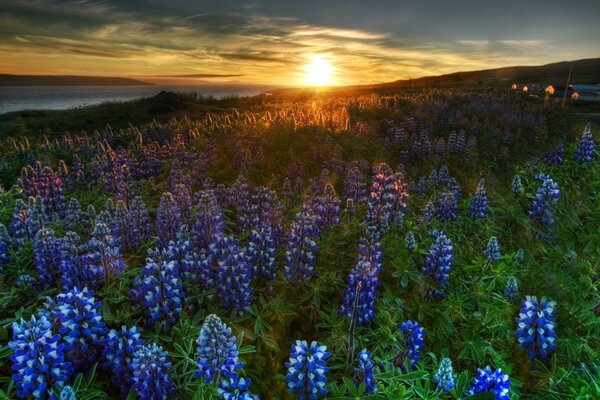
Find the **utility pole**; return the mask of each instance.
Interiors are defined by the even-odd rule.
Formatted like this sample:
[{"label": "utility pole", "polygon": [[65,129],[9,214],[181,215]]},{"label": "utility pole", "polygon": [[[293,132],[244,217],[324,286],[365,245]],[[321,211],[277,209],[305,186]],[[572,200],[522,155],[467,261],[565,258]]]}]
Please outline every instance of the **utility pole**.
[{"label": "utility pole", "polygon": [[572,73],[573,65],[574,64],[571,64],[567,81],[563,97],[562,104],[561,108],[564,108],[565,103],[568,90]]}]

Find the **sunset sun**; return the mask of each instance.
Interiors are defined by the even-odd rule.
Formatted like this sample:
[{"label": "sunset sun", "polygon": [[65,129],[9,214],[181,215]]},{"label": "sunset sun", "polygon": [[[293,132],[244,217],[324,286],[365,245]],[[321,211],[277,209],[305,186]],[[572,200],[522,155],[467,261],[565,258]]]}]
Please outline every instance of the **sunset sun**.
[{"label": "sunset sun", "polygon": [[335,80],[334,78],[335,68],[325,56],[321,55],[316,55],[311,57],[310,63],[304,66],[304,83],[311,86],[324,86],[333,85]]}]

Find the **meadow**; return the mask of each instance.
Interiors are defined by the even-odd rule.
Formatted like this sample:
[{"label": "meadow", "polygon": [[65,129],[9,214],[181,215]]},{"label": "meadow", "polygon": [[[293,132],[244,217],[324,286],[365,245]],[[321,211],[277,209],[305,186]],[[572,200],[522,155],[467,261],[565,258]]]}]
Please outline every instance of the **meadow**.
[{"label": "meadow", "polygon": [[4,118],[0,169],[0,399],[300,399],[600,399],[600,165],[594,143],[599,128],[567,110],[498,92],[423,89],[392,93],[277,94],[246,99],[211,100],[164,94],[157,100],[21,116],[17,121]]}]

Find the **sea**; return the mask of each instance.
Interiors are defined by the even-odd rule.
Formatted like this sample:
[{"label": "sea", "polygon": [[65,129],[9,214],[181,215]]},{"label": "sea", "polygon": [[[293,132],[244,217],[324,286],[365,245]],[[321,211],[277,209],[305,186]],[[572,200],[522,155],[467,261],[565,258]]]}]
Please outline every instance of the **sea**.
[{"label": "sea", "polygon": [[108,102],[120,102],[154,96],[162,91],[169,91],[179,93],[194,93],[207,97],[222,98],[235,96],[240,97],[252,96],[264,93],[273,88],[272,86],[248,85],[179,85],[175,86],[161,85],[142,85],[138,86],[0,86],[0,114],[16,111],[29,110],[60,110],[81,107]]}]

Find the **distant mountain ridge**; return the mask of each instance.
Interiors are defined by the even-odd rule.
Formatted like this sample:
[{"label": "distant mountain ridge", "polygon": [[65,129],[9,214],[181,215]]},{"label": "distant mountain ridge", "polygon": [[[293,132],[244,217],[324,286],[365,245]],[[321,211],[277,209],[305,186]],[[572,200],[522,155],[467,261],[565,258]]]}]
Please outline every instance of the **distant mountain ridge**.
[{"label": "distant mountain ridge", "polygon": [[513,66],[484,70],[459,72],[435,76],[429,76],[412,79],[407,79],[378,84],[358,86],[367,89],[379,89],[411,86],[415,87],[426,86],[444,86],[478,84],[490,84],[503,82],[508,83],[548,83],[556,85],[565,85],[571,66],[573,66],[570,84],[600,84],[600,57],[573,61],[567,61],[548,64],[540,66]]},{"label": "distant mountain ridge", "polygon": [[128,86],[151,85],[151,83],[143,82],[135,79],[118,77],[102,77],[88,76],[66,75],[22,75],[0,74],[0,86]]}]

